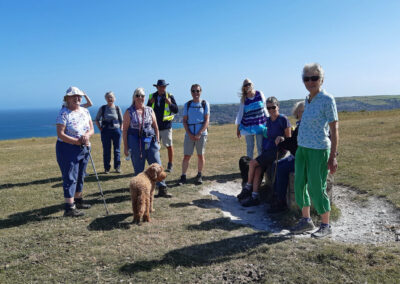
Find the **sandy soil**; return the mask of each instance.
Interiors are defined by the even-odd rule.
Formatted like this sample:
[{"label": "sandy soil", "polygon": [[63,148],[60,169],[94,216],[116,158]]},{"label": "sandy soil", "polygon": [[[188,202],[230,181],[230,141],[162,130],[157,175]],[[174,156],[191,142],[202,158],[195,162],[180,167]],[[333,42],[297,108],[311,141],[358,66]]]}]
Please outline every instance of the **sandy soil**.
[{"label": "sandy soil", "polygon": [[[400,240],[400,212],[396,211],[394,207],[385,200],[374,197],[370,197],[367,202],[360,203],[353,200],[357,193],[351,189],[339,186],[334,186],[333,191],[333,201],[337,207],[341,210],[341,216],[336,222],[332,222],[333,233],[330,238],[335,241],[353,243],[380,243]],[[210,186],[204,186],[201,192],[204,195],[211,195],[217,202],[212,204],[222,210],[224,217],[228,217],[234,222],[250,226],[258,230],[263,230],[272,232],[278,235],[289,235],[287,228],[281,228],[276,220],[274,222],[266,212],[268,205],[262,204],[258,206],[247,208],[241,206],[235,197],[241,191],[241,186],[240,182],[228,182],[226,183],[214,183]],[[310,237],[309,233],[304,235],[292,236],[298,238]]]}]

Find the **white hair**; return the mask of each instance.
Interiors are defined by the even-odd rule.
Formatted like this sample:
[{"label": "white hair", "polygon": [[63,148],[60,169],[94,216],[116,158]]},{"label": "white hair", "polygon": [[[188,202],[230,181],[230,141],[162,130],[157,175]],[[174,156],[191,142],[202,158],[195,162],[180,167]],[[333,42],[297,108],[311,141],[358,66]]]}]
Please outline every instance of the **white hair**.
[{"label": "white hair", "polygon": [[299,119],[299,109],[303,108],[304,110],[305,105],[305,101],[303,100],[301,101],[300,101],[296,103],[295,104],[292,110],[292,112],[293,116],[297,119]]},{"label": "white hair", "polygon": [[133,94],[132,101],[132,105],[134,105],[134,100],[136,95],[144,95],[145,97],[145,91],[143,87],[140,87],[136,89],[135,90]]},{"label": "white hair", "polygon": [[114,93],[111,91],[107,92],[106,91],[105,98],[106,100],[107,98],[107,96],[112,96],[115,100],[115,96]]},{"label": "white hair", "polygon": [[304,66],[302,76],[305,76],[307,73],[312,72],[318,72],[318,73],[322,80],[323,78],[324,80],[324,71],[322,67],[319,63],[309,63]]}]

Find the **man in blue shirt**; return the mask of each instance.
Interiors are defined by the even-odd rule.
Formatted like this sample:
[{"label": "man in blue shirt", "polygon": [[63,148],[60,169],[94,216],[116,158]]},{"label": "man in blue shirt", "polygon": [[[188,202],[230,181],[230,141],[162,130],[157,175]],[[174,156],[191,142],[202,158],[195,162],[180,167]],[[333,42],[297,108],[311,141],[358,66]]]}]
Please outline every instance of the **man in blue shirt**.
[{"label": "man in blue shirt", "polygon": [[204,100],[200,100],[202,90],[200,84],[194,84],[191,88],[191,94],[193,99],[189,101],[184,105],[183,124],[186,132],[184,140],[184,157],[182,163],[182,173],[179,185],[187,183],[186,174],[190,159],[196,146],[198,158],[198,173],[195,179],[196,184],[202,184],[202,172],[205,162],[205,147],[207,140],[207,128],[209,124],[210,108],[209,103]]}]

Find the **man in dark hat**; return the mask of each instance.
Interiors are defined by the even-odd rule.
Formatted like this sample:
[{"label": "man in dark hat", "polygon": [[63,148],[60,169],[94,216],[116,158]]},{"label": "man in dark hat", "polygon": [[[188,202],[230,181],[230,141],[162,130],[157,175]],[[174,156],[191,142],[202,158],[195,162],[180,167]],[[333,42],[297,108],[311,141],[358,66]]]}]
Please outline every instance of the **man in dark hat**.
[{"label": "man in dark hat", "polygon": [[166,87],[170,84],[167,84],[162,78],[156,82],[158,83],[153,85],[157,88],[157,92],[150,94],[147,106],[152,107],[155,113],[160,133],[160,138],[163,144],[168,150],[168,163],[167,167],[166,172],[171,172],[173,167],[173,155],[174,155],[172,139],[172,121],[176,113],[178,113],[178,107],[175,100],[173,95],[167,92],[166,91]]}]

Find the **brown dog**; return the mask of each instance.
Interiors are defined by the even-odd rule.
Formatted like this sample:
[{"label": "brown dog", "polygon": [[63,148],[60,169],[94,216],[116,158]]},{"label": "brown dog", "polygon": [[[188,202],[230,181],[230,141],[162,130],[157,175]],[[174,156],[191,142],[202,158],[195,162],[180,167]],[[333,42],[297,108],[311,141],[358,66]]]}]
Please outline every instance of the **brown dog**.
[{"label": "brown dog", "polygon": [[164,171],[163,167],[156,163],[153,163],[143,172],[131,179],[130,184],[130,191],[132,204],[133,214],[133,222],[138,224],[143,216],[143,222],[150,222],[150,212],[154,212],[153,203],[155,186],[157,181],[161,181],[166,178],[166,174]]}]

